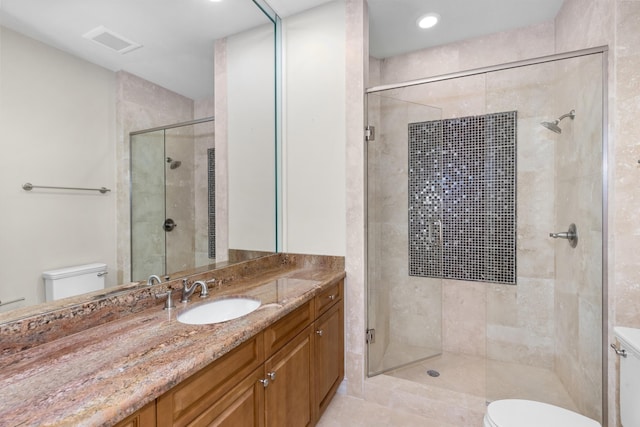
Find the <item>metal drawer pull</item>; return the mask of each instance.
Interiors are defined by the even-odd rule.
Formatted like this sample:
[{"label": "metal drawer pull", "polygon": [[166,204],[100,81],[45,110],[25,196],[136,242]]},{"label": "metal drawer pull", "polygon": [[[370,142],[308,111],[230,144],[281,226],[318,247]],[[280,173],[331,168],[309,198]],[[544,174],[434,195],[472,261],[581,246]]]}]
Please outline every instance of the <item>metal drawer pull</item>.
[{"label": "metal drawer pull", "polygon": [[334,294],[331,295],[330,296],[329,294],[328,299],[333,301],[334,299],[335,301],[336,295]]},{"label": "metal drawer pull", "polygon": [[269,384],[269,379],[260,379],[259,382],[262,383],[264,388],[267,388]]},{"label": "metal drawer pull", "polygon": [[323,330],[321,329],[317,330],[316,329],[316,334],[321,337],[323,336]]},{"label": "metal drawer pull", "polygon": [[267,375],[271,381],[275,381],[276,377],[276,372],[274,371],[267,373]]},{"label": "metal drawer pull", "polygon": [[626,358],[627,357],[627,353],[625,349],[621,349],[616,347],[616,345],[612,343],[611,345],[610,343],[610,347],[615,351],[616,355]]}]

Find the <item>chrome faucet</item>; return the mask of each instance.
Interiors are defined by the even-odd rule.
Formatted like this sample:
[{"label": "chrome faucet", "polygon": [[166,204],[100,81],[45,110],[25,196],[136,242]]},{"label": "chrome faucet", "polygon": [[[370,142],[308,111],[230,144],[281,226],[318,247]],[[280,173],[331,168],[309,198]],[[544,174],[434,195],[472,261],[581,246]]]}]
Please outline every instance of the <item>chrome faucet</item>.
[{"label": "chrome faucet", "polygon": [[147,281],[147,286],[152,286],[154,283],[156,280],[159,285],[162,282],[158,275],[150,275]]},{"label": "chrome faucet", "polygon": [[188,302],[190,297],[194,292],[199,285],[201,289],[200,294],[200,298],[204,298],[208,296],[208,288],[206,284],[202,281],[198,281],[194,282],[190,287],[187,279],[183,279],[183,283],[182,294],[181,302]]}]

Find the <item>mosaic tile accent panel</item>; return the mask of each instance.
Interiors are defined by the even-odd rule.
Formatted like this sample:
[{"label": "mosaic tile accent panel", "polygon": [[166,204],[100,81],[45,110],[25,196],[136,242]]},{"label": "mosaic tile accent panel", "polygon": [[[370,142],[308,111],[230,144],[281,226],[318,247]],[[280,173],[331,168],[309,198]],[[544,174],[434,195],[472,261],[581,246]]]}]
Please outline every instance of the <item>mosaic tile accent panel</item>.
[{"label": "mosaic tile accent panel", "polygon": [[409,124],[409,260],[409,274],[413,276],[432,277],[443,277],[441,261],[443,257],[441,238],[441,212],[443,207],[442,153],[443,121],[426,122]]},{"label": "mosaic tile accent panel", "polygon": [[207,149],[208,163],[208,255],[210,259],[215,259],[216,255],[216,242],[215,227],[216,223],[215,208],[215,149],[213,148]]},{"label": "mosaic tile accent panel", "polygon": [[409,124],[409,272],[411,276],[432,277],[511,284],[516,284],[516,165],[517,111]]}]

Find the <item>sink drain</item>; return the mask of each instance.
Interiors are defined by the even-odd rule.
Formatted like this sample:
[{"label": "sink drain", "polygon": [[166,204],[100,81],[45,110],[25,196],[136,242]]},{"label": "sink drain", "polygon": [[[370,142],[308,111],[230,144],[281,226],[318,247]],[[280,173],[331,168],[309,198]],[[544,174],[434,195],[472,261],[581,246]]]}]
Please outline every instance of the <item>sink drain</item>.
[{"label": "sink drain", "polygon": [[439,377],[440,375],[440,373],[436,370],[428,370],[427,373],[429,376],[434,377]]}]

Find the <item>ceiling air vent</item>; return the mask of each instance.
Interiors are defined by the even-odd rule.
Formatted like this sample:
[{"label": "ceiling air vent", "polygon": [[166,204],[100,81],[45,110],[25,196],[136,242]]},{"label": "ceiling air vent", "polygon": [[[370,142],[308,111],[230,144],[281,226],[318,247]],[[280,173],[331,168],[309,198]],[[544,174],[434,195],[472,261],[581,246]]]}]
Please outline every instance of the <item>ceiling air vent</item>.
[{"label": "ceiling air vent", "polygon": [[83,35],[83,37],[119,53],[123,54],[131,51],[143,46],[140,44],[132,41],[108,29],[103,26],[99,26]]}]

